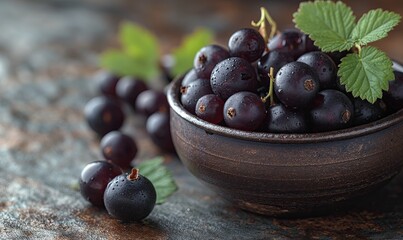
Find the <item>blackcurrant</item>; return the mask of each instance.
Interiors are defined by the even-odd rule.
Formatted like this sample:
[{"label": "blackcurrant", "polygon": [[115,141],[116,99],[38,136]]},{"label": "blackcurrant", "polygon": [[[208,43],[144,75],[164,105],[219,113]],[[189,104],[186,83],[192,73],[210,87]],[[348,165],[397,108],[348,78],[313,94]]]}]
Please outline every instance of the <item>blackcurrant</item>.
[{"label": "blackcurrant", "polygon": [[225,101],[228,98],[235,93],[242,91],[256,92],[257,86],[258,86],[257,75],[255,68],[246,60],[242,58],[236,57],[231,57],[217,64],[214,69],[211,75],[210,82],[212,90],[218,96]]},{"label": "blackcurrant", "polygon": [[266,116],[266,111],[263,103],[259,96],[253,93],[244,91],[236,93],[227,99],[224,105],[224,109],[223,113],[225,122],[229,127],[241,130],[252,131],[258,129],[264,120]]},{"label": "blackcurrant", "polygon": [[306,108],[309,104],[315,97],[319,90],[319,80],[317,75],[315,71],[308,65],[304,63],[300,62],[292,62],[283,66],[279,71],[276,76],[274,84],[274,89],[276,94],[278,98],[286,107],[297,108]]},{"label": "blackcurrant", "polygon": [[140,93],[148,89],[148,88],[144,81],[141,79],[130,77],[124,77],[119,80],[119,81],[116,87],[116,93],[119,98],[123,100],[128,104],[134,109],[135,109],[135,103],[137,98]]},{"label": "blackcurrant", "polygon": [[88,201],[95,206],[102,208],[104,208],[104,202],[103,198],[104,192],[108,184],[111,180],[117,176],[123,174],[120,168],[114,164],[104,161],[95,161],[86,165],[81,172],[79,180],[80,191],[82,196]]},{"label": "blackcurrant", "polygon": [[166,95],[161,91],[153,89],[149,89],[142,92],[137,96],[135,107],[136,111],[146,116],[147,117],[154,113],[158,111],[163,111],[167,112],[169,110],[169,106]]},{"label": "blackcurrant", "polygon": [[146,126],[146,130],[151,139],[156,146],[165,151],[170,152],[174,152],[174,146],[172,140],[170,128],[170,120],[169,113],[167,112],[157,112],[153,114],[147,119]]},{"label": "blackcurrant", "polygon": [[319,92],[312,103],[312,109],[310,109],[309,114],[312,129],[316,132],[331,131],[345,128],[350,127],[353,121],[354,107],[352,102],[346,95],[339,91],[331,89],[324,90]]},{"label": "blackcurrant", "polygon": [[261,86],[268,88],[269,86],[269,77],[268,75],[272,66],[273,70],[273,74],[275,77],[278,71],[278,70],[286,64],[293,61],[293,58],[289,53],[276,50],[272,50],[261,57],[257,63],[257,69],[259,74],[259,78]]},{"label": "blackcurrant", "polygon": [[308,132],[308,126],[304,112],[293,109],[286,108],[283,104],[278,103],[278,104],[269,107],[267,111],[267,116],[261,127],[261,131],[272,133],[303,133]]},{"label": "blackcurrant", "polygon": [[209,80],[205,79],[198,79],[186,85],[181,87],[180,91],[181,93],[181,102],[184,108],[188,111],[193,114],[195,114],[195,107],[197,102],[202,96],[213,93],[211,89]]},{"label": "blackcurrant", "polygon": [[318,51],[315,51],[306,53],[299,57],[297,61],[305,63],[315,70],[319,78],[319,82],[321,89],[335,89],[337,84],[336,82],[337,78],[337,67],[333,60],[325,53]]},{"label": "blackcurrant", "polygon": [[181,83],[182,86],[186,86],[187,85],[193,81],[196,81],[194,80],[198,79],[196,72],[194,68],[193,68],[190,70],[185,74],[183,79]]},{"label": "blackcurrant", "polygon": [[124,170],[131,168],[131,163],[137,153],[137,147],[136,143],[133,138],[125,134],[118,131],[112,131],[107,134],[101,139],[100,146],[103,156],[108,160],[112,162],[117,165]]},{"label": "blackcurrant", "polygon": [[225,59],[229,57],[229,52],[224,48],[218,45],[208,45],[200,49],[196,54],[194,60],[194,68],[196,73],[199,79],[200,78],[209,79],[212,71],[216,64]]},{"label": "blackcurrant", "polygon": [[269,40],[268,45],[269,50],[271,51],[276,49],[282,52],[286,52],[292,55],[295,60],[304,53],[313,50],[317,49],[313,44],[309,37],[296,29],[287,29],[282,32],[276,35],[271,39]]},{"label": "blackcurrant", "polygon": [[124,122],[125,116],[120,104],[114,99],[107,97],[103,96],[99,96],[90,100],[86,105],[84,109],[84,114],[87,121],[89,125],[98,135],[102,136],[111,131],[118,130],[122,126]]},{"label": "blackcurrant", "polygon": [[228,45],[231,57],[240,57],[245,59],[250,62],[253,62],[259,59],[262,55],[265,49],[265,42],[262,36],[259,32],[254,29],[249,28],[245,28],[239,30],[232,34],[229,40]]},{"label": "blackcurrant", "polygon": [[354,112],[353,125],[359,125],[369,123],[374,121],[380,119],[386,115],[386,107],[385,103],[381,100],[379,99],[372,104],[369,102],[365,100],[363,100],[359,98],[354,98],[353,100],[354,108]]},{"label": "blackcurrant", "polygon": [[224,102],[221,98],[214,94],[209,94],[200,98],[197,102],[195,110],[196,115],[200,118],[208,122],[215,124],[217,124],[223,121],[223,114]]},{"label": "blackcurrant", "polygon": [[110,215],[124,222],[128,222],[139,221],[147,217],[152,211],[156,202],[156,192],[152,183],[145,177],[139,174],[139,169],[132,169],[131,174],[123,174],[116,177],[108,184],[104,194],[104,201],[106,209]]},{"label": "blackcurrant", "polygon": [[115,74],[112,73],[104,70],[101,70],[95,74],[94,79],[98,86],[99,92],[103,95],[111,97],[116,97],[116,86],[120,79],[120,77]]},{"label": "blackcurrant", "polygon": [[389,87],[388,91],[384,93],[383,99],[387,106],[389,112],[392,113],[397,111],[403,108],[403,72],[394,71],[395,80],[389,81]]}]

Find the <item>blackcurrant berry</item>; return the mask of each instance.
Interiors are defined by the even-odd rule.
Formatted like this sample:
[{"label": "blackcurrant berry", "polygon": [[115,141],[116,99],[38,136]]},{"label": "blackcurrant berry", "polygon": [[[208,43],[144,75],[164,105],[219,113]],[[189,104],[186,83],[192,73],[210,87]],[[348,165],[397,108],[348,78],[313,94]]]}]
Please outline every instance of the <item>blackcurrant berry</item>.
[{"label": "blackcurrant berry", "polygon": [[110,72],[102,70],[101,70],[94,75],[94,79],[98,86],[99,92],[103,95],[111,97],[116,97],[116,86],[120,79],[120,77]]},{"label": "blackcurrant berry", "polygon": [[159,147],[161,149],[168,152],[174,152],[174,146],[172,140],[170,128],[170,120],[169,113],[165,112],[157,112],[153,114],[147,119],[146,126],[146,130],[151,139],[155,145]]},{"label": "blackcurrant berry", "polygon": [[140,93],[137,97],[135,107],[136,105],[136,111],[146,116],[147,117],[154,113],[158,111],[163,111],[167,112],[169,110],[169,106],[166,95],[165,96],[164,92],[153,89],[149,89]]},{"label": "blackcurrant berry", "polygon": [[278,98],[286,107],[297,108],[306,108],[309,104],[315,97],[318,92],[319,88],[319,80],[317,75],[315,71],[308,65],[304,63],[298,62],[292,62],[283,66],[279,71],[276,76],[274,84],[274,90]]},{"label": "blackcurrant berry", "polygon": [[235,93],[242,91],[256,92],[257,86],[258,86],[257,75],[255,68],[246,60],[242,58],[236,57],[231,57],[217,64],[214,69],[211,75],[210,82],[212,90],[218,96],[225,101],[228,98]]},{"label": "blackcurrant berry", "polygon": [[280,103],[269,107],[267,111],[267,116],[261,127],[261,131],[272,133],[303,133],[308,132],[308,126],[304,112],[293,109],[286,108],[284,105]]},{"label": "blackcurrant berry", "polygon": [[193,68],[185,74],[183,79],[181,83],[181,86],[186,86],[193,81],[196,81],[194,80],[198,79],[196,72],[194,68]]},{"label": "blackcurrant berry", "polygon": [[337,78],[337,67],[333,60],[325,53],[318,51],[315,51],[306,53],[299,57],[297,61],[305,63],[315,70],[319,78],[319,82],[321,89],[335,89],[337,84],[336,82]]},{"label": "blackcurrant berry", "polygon": [[392,113],[397,111],[403,108],[403,72],[394,71],[395,80],[389,81],[389,87],[388,91],[384,93],[384,95],[383,99],[387,106],[389,112]]},{"label": "blackcurrant berry", "polygon": [[182,86],[180,90],[181,94],[181,102],[184,108],[188,111],[193,114],[195,114],[195,107],[197,102],[202,96],[213,93],[211,89],[209,80],[205,79],[198,79],[194,81],[185,86]]},{"label": "blackcurrant berry", "polygon": [[374,121],[380,119],[386,115],[386,107],[385,103],[381,100],[379,99],[375,102],[372,105],[369,101],[363,100],[359,98],[354,98],[353,101],[354,108],[354,112],[353,125],[359,125],[369,123]]},{"label": "blackcurrant berry", "polygon": [[82,196],[88,201],[95,206],[102,208],[104,208],[104,204],[103,195],[108,183],[117,176],[122,174],[121,169],[117,166],[111,163],[104,161],[95,161],[86,165],[83,169],[80,176],[79,181],[80,191]]},{"label": "blackcurrant berry", "polygon": [[232,34],[229,40],[228,45],[231,57],[240,57],[245,59],[250,62],[253,62],[259,59],[262,55],[265,49],[265,42],[262,36],[259,32],[254,29],[249,28],[245,28],[239,30]]},{"label": "blackcurrant berry", "polygon": [[128,222],[139,221],[145,218],[150,214],[154,207],[156,202],[156,192],[152,183],[145,177],[139,174],[139,169],[132,169],[131,174],[123,174],[116,177],[108,184],[104,194],[104,201],[106,209],[110,215],[124,222]]},{"label": "blackcurrant berry", "polygon": [[312,103],[312,108],[309,113],[311,124],[313,131],[318,132],[329,131],[341,129],[351,126],[353,121],[354,107],[352,102],[346,95],[339,91],[331,89],[323,90],[324,91],[319,92]]},{"label": "blackcurrant berry", "polygon": [[123,125],[125,117],[124,113],[119,103],[114,100],[114,99],[102,96],[100,96],[92,99],[87,103],[84,110],[84,114],[87,121],[89,125],[98,135],[102,136],[111,131],[118,130]]},{"label": "blackcurrant berry", "polygon": [[144,81],[143,80],[131,77],[124,77],[119,80],[119,81],[116,87],[116,93],[119,98],[123,100],[128,104],[134,109],[135,109],[135,103],[137,98],[140,93],[148,89],[148,88]]},{"label": "blackcurrant berry", "polygon": [[195,112],[198,117],[208,122],[215,124],[217,124],[223,121],[223,115],[224,101],[216,95],[214,94],[209,94],[204,96],[199,99],[196,105]]},{"label": "blackcurrant berry", "polygon": [[315,49],[314,46],[308,36],[296,29],[287,29],[282,32],[276,35],[271,39],[269,40],[268,45],[269,50],[271,51],[276,49],[282,52],[286,52],[292,55],[295,60],[304,53],[311,50]]},{"label": "blackcurrant berry", "polygon": [[133,138],[128,135],[122,133],[118,131],[112,131],[107,134],[101,139],[100,146],[103,156],[108,160],[112,162],[117,165],[124,170],[131,168],[131,163],[137,153],[137,146]]},{"label": "blackcurrant berry", "polygon": [[198,78],[209,79],[212,71],[216,64],[229,57],[229,53],[227,50],[220,46],[216,45],[207,45],[199,50],[196,54],[194,60],[194,68],[198,77]]},{"label": "blackcurrant berry", "polygon": [[289,54],[287,52],[283,52],[276,50],[272,50],[261,57],[257,63],[257,68],[259,75],[260,85],[266,88],[270,87],[269,86],[269,77],[268,75],[270,71],[270,68],[273,68],[273,74],[275,77],[278,71],[278,70],[286,64],[293,61],[293,57]]},{"label": "blackcurrant berry", "polygon": [[224,118],[225,122],[229,127],[241,130],[252,131],[258,129],[264,120],[266,116],[266,111],[263,103],[259,96],[253,93],[249,92],[238,92],[233,95],[227,99],[224,105]]}]

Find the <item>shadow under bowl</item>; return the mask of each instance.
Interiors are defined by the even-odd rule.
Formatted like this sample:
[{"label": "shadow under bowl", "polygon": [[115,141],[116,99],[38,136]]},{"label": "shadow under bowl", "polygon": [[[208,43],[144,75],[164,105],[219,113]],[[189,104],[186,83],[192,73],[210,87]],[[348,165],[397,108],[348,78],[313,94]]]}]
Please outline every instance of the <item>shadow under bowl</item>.
[{"label": "shadow under bowl", "polygon": [[298,134],[277,134],[241,131],[209,123],[191,114],[183,108],[180,102],[180,86],[182,78],[178,78],[169,85],[168,98],[171,109],[171,131],[174,144],[179,157],[188,170],[195,176],[237,207],[253,212],[270,216],[285,217],[309,216],[331,212],[354,203],[386,183],[399,172],[403,164],[403,110],[371,123],[342,130],[320,133]]}]

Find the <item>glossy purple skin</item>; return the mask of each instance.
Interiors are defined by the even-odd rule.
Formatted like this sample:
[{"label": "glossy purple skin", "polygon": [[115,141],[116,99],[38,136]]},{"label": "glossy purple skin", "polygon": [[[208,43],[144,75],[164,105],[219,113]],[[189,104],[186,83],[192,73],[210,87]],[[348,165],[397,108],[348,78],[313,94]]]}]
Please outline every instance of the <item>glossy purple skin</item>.
[{"label": "glossy purple skin", "polygon": [[395,79],[391,81],[389,81],[389,87],[388,91],[384,93],[383,99],[387,106],[389,112],[392,113],[397,111],[403,108],[403,72],[394,71]]},{"label": "glossy purple skin", "polygon": [[230,36],[228,44],[230,55],[233,57],[240,57],[245,59],[250,62],[253,62],[259,59],[262,55],[265,49],[265,42],[263,38],[259,32],[254,29],[250,28],[246,28],[238,30]]},{"label": "glossy purple skin", "polygon": [[241,91],[245,91],[256,92],[258,84],[256,71],[252,65],[246,60],[242,58],[236,57],[231,57],[217,64],[213,71],[211,75],[210,82],[211,87],[213,92],[225,101],[227,99],[232,95],[236,93]]},{"label": "glossy purple skin", "polygon": [[196,73],[199,79],[200,78],[209,79],[212,71],[216,64],[229,57],[230,56],[228,51],[224,48],[218,45],[208,45],[200,49],[196,54],[194,60],[194,68]]},{"label": "glossy purple skin", "polygon": [[112,73],[107,71],[101,70],[94,76],[95,80],[97,83],[99,91],[102,95],[112,97],[116,97],[116,87],[120,79],[120,77]]},{"label": "glossy purple skin", "polygon": [[227,126],[231,128],[248,131],[253,131],[259,128],[263,122],[266,116],[266,111],[264,105],[259,96],[253,93],[249,92],[238,92],[233,95],[227,99],[224,105],[224,120]]},{"label": "glossy purple skin", "polygon": [[319,79],[315,71],[311,67],[304,63],[298,62],[292,62],[283,66],[276,75],[276,79],[274,83],[274,89],[275,93],[278,98],[286,107],[302,109],[306,108],[315,97],[319,90]]},{"label": "glossy purple skin", "polygon": [[318,93],[313,102],[312,107],[309,112],[309,116],[312,129],[315,132],[320,132],[331,131],[346,128],[352,125],[354,112],[354,108],[353,104],[349,98],[343,93],[339,91],[331,89],[327,89],[329,90],[324,90]]},{"label": "glossy purple skin", "polygon": [[268,75],[270,71],[271,66],[273,69],[273,73],[274,77],[275,77],[280,68],[286,64],[293,61],[293,56],[292,56],[286,52],[282,52],[278,50],[272,50],[261,57],[257,63],[257,68],[259,76],[260,84],[264,87],[268,88],[270,83],[270,79]]},{"label": "glossy purple skin", "polygon": [[147,117],[156,112],[160,111],[167,112],[169,108],[166,95],[161,91],[153,89],[149,89],[149,90],[144,91],[139,94],[136,100],[135,108],[137,112],[146,116]]},{"label": "glossy purple skin", "polygon": [[314,51],[306,53],[299,57],[297,61],[305,63],[310,66],[315,70],[319,78],[319,82],[321,89],[333,89],[337,88],[337,67],[332,58],[325,53],[318,51]]},{"label": "glossy purple skin", "polygon": [[224,118],[223,115],[224,102],[221,98],[214,94],[209,94],[200,98],[197,102],[195,110],[196,115],[200,118],[208,122],[215,124],[222,122]]},{"label": "glossy purple skin", "polygon": [[104,208],[104,203],[103,198],[104,192],[109,182],[115,177],[123,173],[122,172],[121,169],[117,166],[111,163],[104,161],[95,161],[86,165],[81,172],[79,180],[80,192],[83,197],[93,205],[100,208]]},{"label": "glossy purple skin", "polygon": [[185,86],[181,86],[181,102],[185,109],[189,111],[190,113],[195,114],[195,109],[197,102],[202,96],[213,93],[210,86],[210,82],[206,79],[198,79],[194,81]]},{"label": "glossy purple skin", "polygon": [[135,180],[130,180],[127,178],[127,174],[122,174],[113,179],[108,185],[105,191],[104,197],[105,207],[109,214],[123,222],[128,222],[139,221],[147,217],[152,211],[156,202],[156,192],[152,183],[145,177],[141,175]]},{"label": "glossy purple skin", "polygon": [[146,84],[143,80],[134,78],[132,77],[124,77],[119,80],[119,81],[116,87],[116,93],[118,97],[127,103],[134,109],[135,109],[135,103],[137,98],[140,93],[148,89],[147,85]]},{"label": "glossy purple skin", "polygon": [[170,128],[170,120],[169,113],[163,112],[157,112],[153,114],[147,119],[146,126],[146,130],[154,144],[162,150],[168,152],[175,152],[175,151],[172,140]]},{"label": "glossy purple skin", "polygon": [[[185,86],[194,81],[197,79],[198,79],[196,72],[194,68],[193,68],[187,72],[184,76],[182,83],[182,86]],[[209,78],[210,77],[206,78],[209,79]]]},{"label": "glossy purple skin", "polygon": [[122,169],[126,170],[131,168],[131,162],[135,157],[137,153],[138,149],[136,143],[133,138],[128,135],[122,133],[118,131],[112,131],[107,134],[101,139],[100,146],[103,156],[108,160],[112,162],[118,166]]},{"label": "glossy purple skin", "polygon": [[267,111],[267,116],[265,120],[262,125],[261,130],[265,132],[272,133],[308,133],[308,126],[304,112],[300,111],[295,111],[297,110],[287,108],[281,104],[277,104],[269,107]]},{"label": "glossy purple skin", "polygon": [[269,40],[268,45],[269,50],[271,51],[276,49],[282,52],[287,52],[293,56],[295,60],[304,53],[319,50],[313,43],[311,39],[306,35],[296,29],[287,29],[282,32],[276,35],[271,39]]},{"label": "glossy purple skin", "polygon": [[386,114],[386,105],[383,101],[383,100],[378,99],[375,103],[371,104],[371,103],[365,100],[363,100],[359,98],[353,98],[354,112],[353,125],[357,126],[358,125],[369,123],[377,120],[382,118],[387,115]]},{"label": "glossy purple skin", "polygon": [[120,129],[124,122],[125,116],[123,111],[119,103],[114,99],[107,97],[103,96],[99,96],[90,100],[86,105],[84,109],[84,114],[87,122],[91,129],[95,131],[98,135],[102,136],[112,131]]}]

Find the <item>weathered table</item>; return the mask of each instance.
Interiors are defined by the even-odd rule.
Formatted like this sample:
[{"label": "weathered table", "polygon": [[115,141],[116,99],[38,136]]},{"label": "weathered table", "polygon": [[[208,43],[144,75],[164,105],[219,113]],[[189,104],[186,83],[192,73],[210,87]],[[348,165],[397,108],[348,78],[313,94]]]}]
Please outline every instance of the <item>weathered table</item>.
[{"label": "weathered table", "polygon": [[[85,104],[95,93],[94,84],[90,77],[96,69],[98,52],[115,43],[117,25],[123,18],[140,22],[160,34],[163,52],[179,42],[178,36],[189,31],[196,25],[204,25],[219,32],[218,39],[224,43],[231,32],[257,18],[259,1],[204,1],[198,4],[188,1],[166,1],[148,0],[147,4],[128,1],[79,1],[45,0],[39,1],[1,0],[0,5],[0,239],[261,239],[403,239],[403,173],[365,202],[349,211],[322,217],[303,219],[275,219],[245,212],[234,208],[197,181],[182,165],[176,156],[165,155],[166,164],[172,170],[180,189],[165,204],[157,206],[149,217],[141,223],[122,224],[111,218],[104,212],[91,207],[80,195],[77,188],[77,179],[84,164],[100,158],[98,140],[89,129],[84,120],[82,111]],[[123,130],[136,138],[140,149],[136,162],[161,154],[150,141],[144,129],[144,119],[137,116],[130,116]],[[403,48],[401,44],[403,28],[401,24],[391,35],[390,40],[377,44],[394,58],[403,62]],[[271,8],[274,16],[282,20],[280,27],[291,24],[290,15],[296,9],[298,1],[263,3]],[[352,6],[360,14],[368,9],[380,6],[402,14],[403,9],[402,3],[395,1],[369,2],[353,1]]]}]

